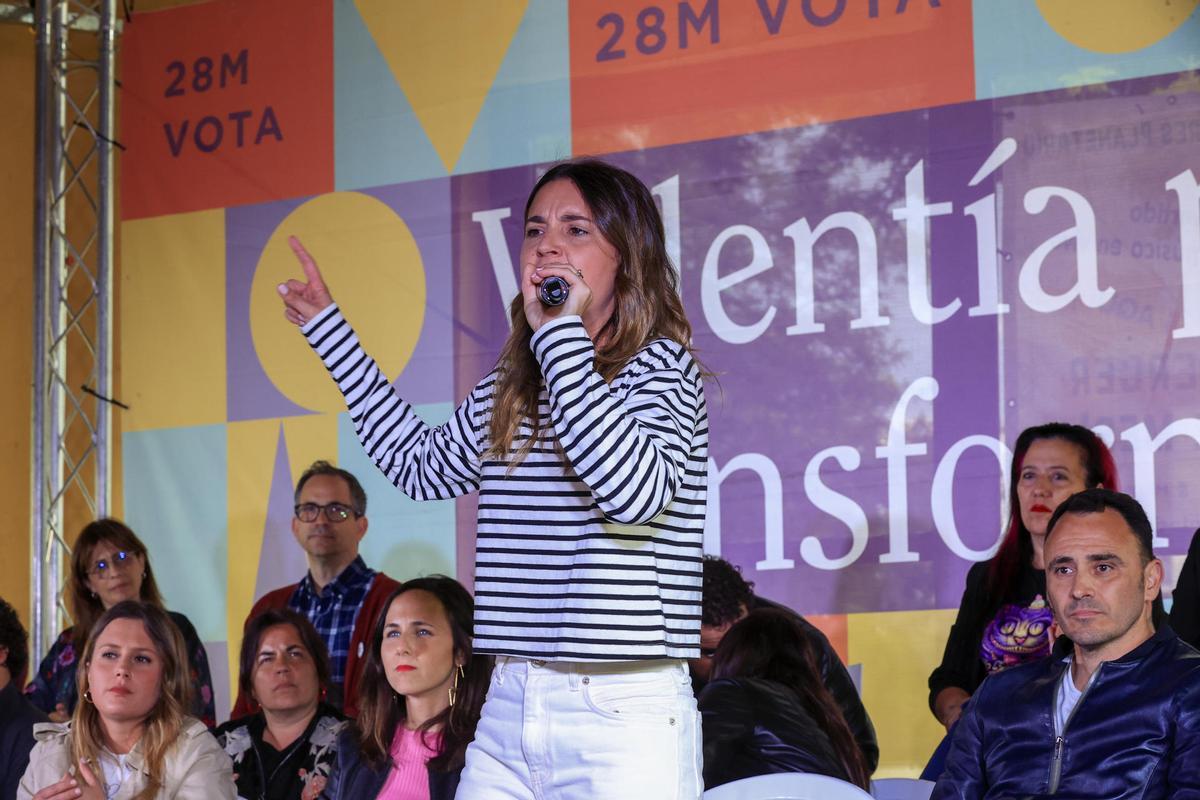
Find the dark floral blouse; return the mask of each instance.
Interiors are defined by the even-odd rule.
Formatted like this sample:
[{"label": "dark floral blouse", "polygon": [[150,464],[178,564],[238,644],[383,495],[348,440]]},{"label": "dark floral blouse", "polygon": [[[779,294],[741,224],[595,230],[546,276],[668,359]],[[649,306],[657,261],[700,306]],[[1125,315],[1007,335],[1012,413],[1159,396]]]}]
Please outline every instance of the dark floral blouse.
[{"label": "dark floral blouse", "polygon": [[[78,661],[74,628],[68,628],[56,640],[41,663],[37,673],[25,688],[25,695],[32,704],[47,713],[53,712],[58,704],[63,704],[68,714],[73,711],[77,701],[76,676]],[[183,636],[187,650],[194,690],[192,714],[210,728],[216,725],[215,706],[211,676],[206,652],[192,623],[183,614],[168,612]]]},{"label": "dark floral blouse", "polygon": [[247,800],[317,800],[325,787],[336,760],[339,734],[348,723],[343,715],[330,705],[321,703],[303,735],[280,753],[264,741],[266,722],[262,711],[227,722],[212,732],[233,763],[234,776],[240,798]]}]

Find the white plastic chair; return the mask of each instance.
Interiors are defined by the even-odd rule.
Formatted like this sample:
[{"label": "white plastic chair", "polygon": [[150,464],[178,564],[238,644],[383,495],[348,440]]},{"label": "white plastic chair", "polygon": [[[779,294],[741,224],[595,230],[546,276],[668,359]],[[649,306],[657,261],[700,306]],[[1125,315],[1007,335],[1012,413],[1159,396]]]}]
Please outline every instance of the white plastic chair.
[{"label": "white plastic chair", "polygon": [[935,785],[932,781],[904,778],[886,778],[872,781],[872,796],[878,800],[929,800]]},{"label": "white plastic chair", "polygon": [[855,785],[828,776],[800,773],[776,773],[756,776],[728,783],[705,791],[702,800],[872,800],[871,796]]}]

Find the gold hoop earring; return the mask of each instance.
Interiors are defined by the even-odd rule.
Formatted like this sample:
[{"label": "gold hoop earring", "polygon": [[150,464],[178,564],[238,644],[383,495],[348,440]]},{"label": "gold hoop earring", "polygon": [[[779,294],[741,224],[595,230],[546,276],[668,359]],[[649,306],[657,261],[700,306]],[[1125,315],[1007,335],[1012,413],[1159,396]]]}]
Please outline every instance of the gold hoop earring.
[{"label": "gold hoop earring", "polygon": [[452,685],[448,691],[450,708],[453,708],[456,701],[460,678],[465,678],[465,673],[463,664],[457,665],[457,670],[454,674],[454,679]]}]

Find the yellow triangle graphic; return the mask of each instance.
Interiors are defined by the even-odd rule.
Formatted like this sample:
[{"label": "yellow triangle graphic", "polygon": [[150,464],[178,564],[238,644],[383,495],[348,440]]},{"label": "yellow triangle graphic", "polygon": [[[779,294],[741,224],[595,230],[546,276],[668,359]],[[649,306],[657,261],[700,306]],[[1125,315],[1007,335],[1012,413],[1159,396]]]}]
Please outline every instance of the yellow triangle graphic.
[{"label": "yellow triangle graphic", "polygon": [[526,10],[526,0],[354,0],[360,14],[448,172],[454,168]]}]

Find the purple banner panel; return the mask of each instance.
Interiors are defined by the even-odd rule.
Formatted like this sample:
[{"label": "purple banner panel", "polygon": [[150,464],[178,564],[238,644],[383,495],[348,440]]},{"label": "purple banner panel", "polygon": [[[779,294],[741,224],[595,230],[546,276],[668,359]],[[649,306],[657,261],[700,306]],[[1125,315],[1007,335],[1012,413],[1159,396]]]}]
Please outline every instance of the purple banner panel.
[{"label": "purple banner panel", "polygon": [[[1200,189],[1200,73],[1189,72],[1078,90],[1012,97],[998,103],[999,134],[1020,144],[1006,172],[1010,188],[999,208],[1005,226],[1005,296],[1014,298],[1004,322],[1004,405],[1007,429],[1014,432],[1048,418],[1065,417],[1093,427],[1113,444],[1123,489],[1139,497],[1155,526],[1158,554],[1182,554],[1200,522]],[[1045,257],[1039,277],[1043,295],[1033,289],[1030,254],[1061,240]]]},{"label": "purple banner panel", "polygon": [[[1000,539],[1011,444],[1022,427],[1058,418],[1093,425],[1112,440],[1124,485],[1145,503],[1162,536],[1162,554],[1184,551],[1183,527],[1194,524],[1188,477],[1200,474],[1200,416],[1195,397],[1200,358],[1200,122],[1197,75],[1187,73],[673,146],[610,157],[651,185],[661,204],[698,355],[715,377],[707,385],[712,439],[706,548],[737,563],[762,592],[812,614],[955,607],[971,562],[989,557]],[[538,174],[532,167],[453,178],[457,391],[460,398],[492,365],[508,329],[504,303],[513,287],[524,197]]]}]

